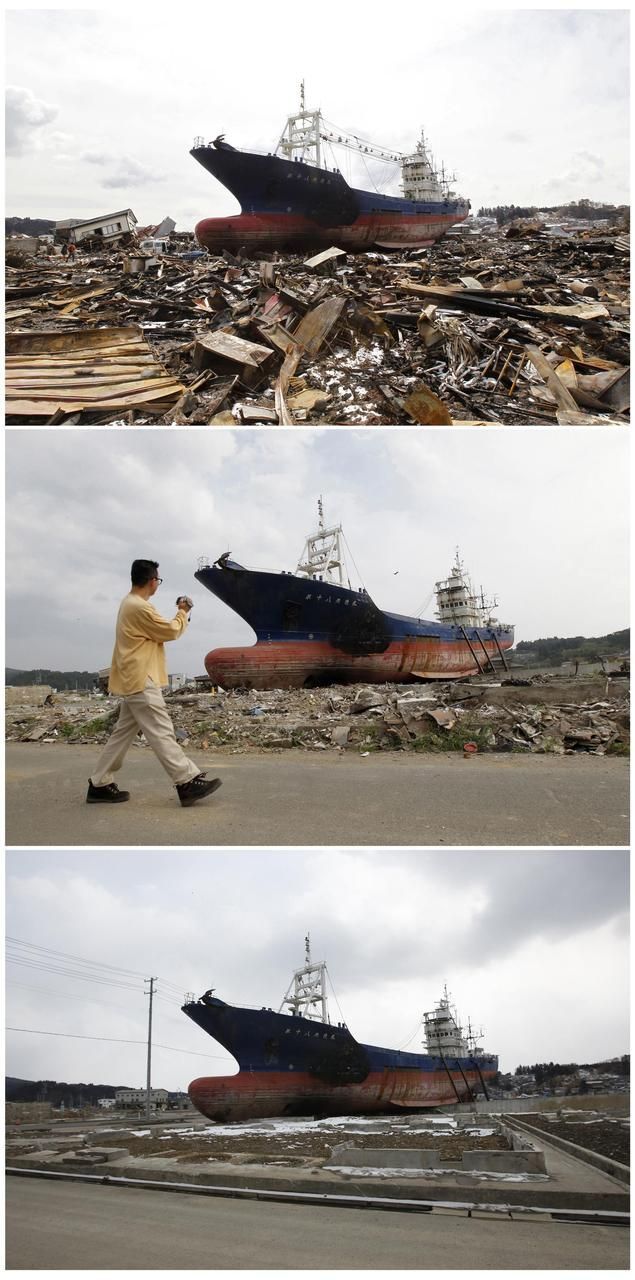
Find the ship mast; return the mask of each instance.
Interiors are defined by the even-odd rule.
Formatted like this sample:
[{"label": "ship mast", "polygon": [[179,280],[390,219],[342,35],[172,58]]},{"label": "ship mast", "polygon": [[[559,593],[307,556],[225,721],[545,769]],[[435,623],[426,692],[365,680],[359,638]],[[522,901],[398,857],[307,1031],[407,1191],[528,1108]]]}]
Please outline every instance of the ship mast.
[{"label": "ship mast", "polygon": [[296,571],[296,575],[307,577],[312,580],[317,578],[342,586],[344,585],[343,558],[341,547],[342,525],[326,527],[324,522],[323,501],[321,495],[318,500],[318,531],[307,537]]},{"label": "ship mast", "polygon": [[311,959],[310,944],[310,934],[305,936],[305,963],[302,969],[296,971],[278,1012],[282,1013],[287,1005],[290,1013],[327,1024],[329,1023],[326,985],[326,962],[313,963]]},{"label": "ship mast", "polygon": [[321,133],[320,126],[321,114],[320,109],[310,112],[306,110],[304,79],[300,87],[300,111],[288,117],[274,154],[282,154],[287,161],[299,160],[308,163],[314,164],[317,168],[321,168]]}]

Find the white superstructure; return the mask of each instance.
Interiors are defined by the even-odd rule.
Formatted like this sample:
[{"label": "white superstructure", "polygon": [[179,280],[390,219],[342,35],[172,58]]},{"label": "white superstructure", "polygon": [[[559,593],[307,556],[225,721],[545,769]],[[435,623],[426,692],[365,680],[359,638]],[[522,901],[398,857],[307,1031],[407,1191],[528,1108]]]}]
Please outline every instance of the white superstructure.
[{"label": "white superstructure", "polygon": [[414,152],[402,158],[402,189],[404,198],[419,201],[442,201],[457,198],[450,189],[443,168],[440,173],[436,170],[433,158],[428,148],[423,130]]},{"label": "white superstructure", "polygon": [[433,1056],[465,1057],[471,1055],[468,1039],[458,1021],[458,1016],[450,1001],[446,985],[444,991],[433,1011],[423,1013],[426,1052]]},{"label": "white superstructure", "polygon": [[469,578],[466,574],[457,547],[454,564],[448,577],[435,583],[435,589],[437,604],[435,615],[438,620],[444,623],[461,626],[480,627],[498,624],[492,612],[497,604],[497,600],[486,600],[481,587],[480,593],[476,593]]}]

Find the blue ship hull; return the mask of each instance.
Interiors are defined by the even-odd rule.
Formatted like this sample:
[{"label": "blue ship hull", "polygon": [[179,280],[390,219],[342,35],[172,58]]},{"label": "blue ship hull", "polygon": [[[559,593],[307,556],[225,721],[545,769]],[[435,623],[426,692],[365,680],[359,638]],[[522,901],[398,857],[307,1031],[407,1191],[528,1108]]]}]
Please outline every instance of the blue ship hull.
[{"label": "blue ship hull", "polygon": [[322,682],[397,682],[415,679],[444,679],[474,674],[489,668],[514,641],[513,628],[494,625],[487,627],[463,627],[381,611],[366,592],[289,574],[275,574],[249,570],[225,557],[195,573],[198,581],[242,617],[256,632],[257,645],[241,648],[212,650],[204,660],[210,678],[224,687],[293,687]]},{"label": "blue ship hull", "polygon": [[235,1057],[239,1066],[238,1074],[227,1077],[206,1077],[193,1081],[189,1088],[190,1098],[201,1112],[214,1120],[240,1119],[279,1114],[367,1114],[432,1107],[471,1099],[475,1092],[486,1092],[486,1081],[497,1075],[498,1057],[481,1053],[459,1057],[410,1053],[357,1042],[344,1024],[334,1026],[292,1014],[280,1014],[268,1009],[254,1010],[229,1005],[209,993],[183,1006],[183,1012]]},{"label": "blue ship hull", "polygon": [[416,201],[350,187],[339,172],[320,169],[300,161],[289,161],[277,156],[242,152],[222,143],[218,145],[196,146],[189,153],[234,195],[241,205],[241,215],[234,217],[204,219],[196,225],[198,241],[211,251],[244,247],[253,249],[300,248],[336,243],[344,249],[367,249],[375,245],[386,248],[414,248],[431,244],[452,226],[468,217],[470,203],[460,200]]}]

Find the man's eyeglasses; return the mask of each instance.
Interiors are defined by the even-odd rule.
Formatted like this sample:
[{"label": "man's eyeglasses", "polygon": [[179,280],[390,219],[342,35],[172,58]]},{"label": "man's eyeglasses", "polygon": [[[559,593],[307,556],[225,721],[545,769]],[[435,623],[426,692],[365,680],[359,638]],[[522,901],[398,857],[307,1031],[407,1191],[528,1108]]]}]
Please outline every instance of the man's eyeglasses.
[{"label": "man's eyeglasses", "polygon": [[153,580],[154,581],[156,581],[159,585],[162,584],[163,580],[162,578],[157,576],[158,575],[154,575]]}]

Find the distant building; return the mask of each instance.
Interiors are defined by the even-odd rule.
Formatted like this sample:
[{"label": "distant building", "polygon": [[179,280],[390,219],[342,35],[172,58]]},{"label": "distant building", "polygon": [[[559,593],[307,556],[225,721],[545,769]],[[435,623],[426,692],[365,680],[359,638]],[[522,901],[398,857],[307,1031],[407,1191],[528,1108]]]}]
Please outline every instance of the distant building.
[{"label": "distant building", "polygon": [[97,1099],[97,1106],[105,1110],[111,1109],[116,1107],[116,1098],[105,1097]]},{"label": "distant building", "polygon": [[168,681],[170,690],[175,690],[184,687],[189,681],[188,677],[183,673],[173,673],[168,675]]},{"label": "distant building", "polygon": [[168,1095],[168,1109],[189,1110],[195,1110],[194,1106],[187,1093],[180,1091],[170,1091]]},{"label": "distant building", "polygon": [[[146,1106],[146,1089],[118,1089],[115,1094],[115,1101],[118,1108],[138,1110]],[[162,1110],[167,1107],[169,1094],[166,1089],[151,1089],[150,1094],[150,1110]]]}]

